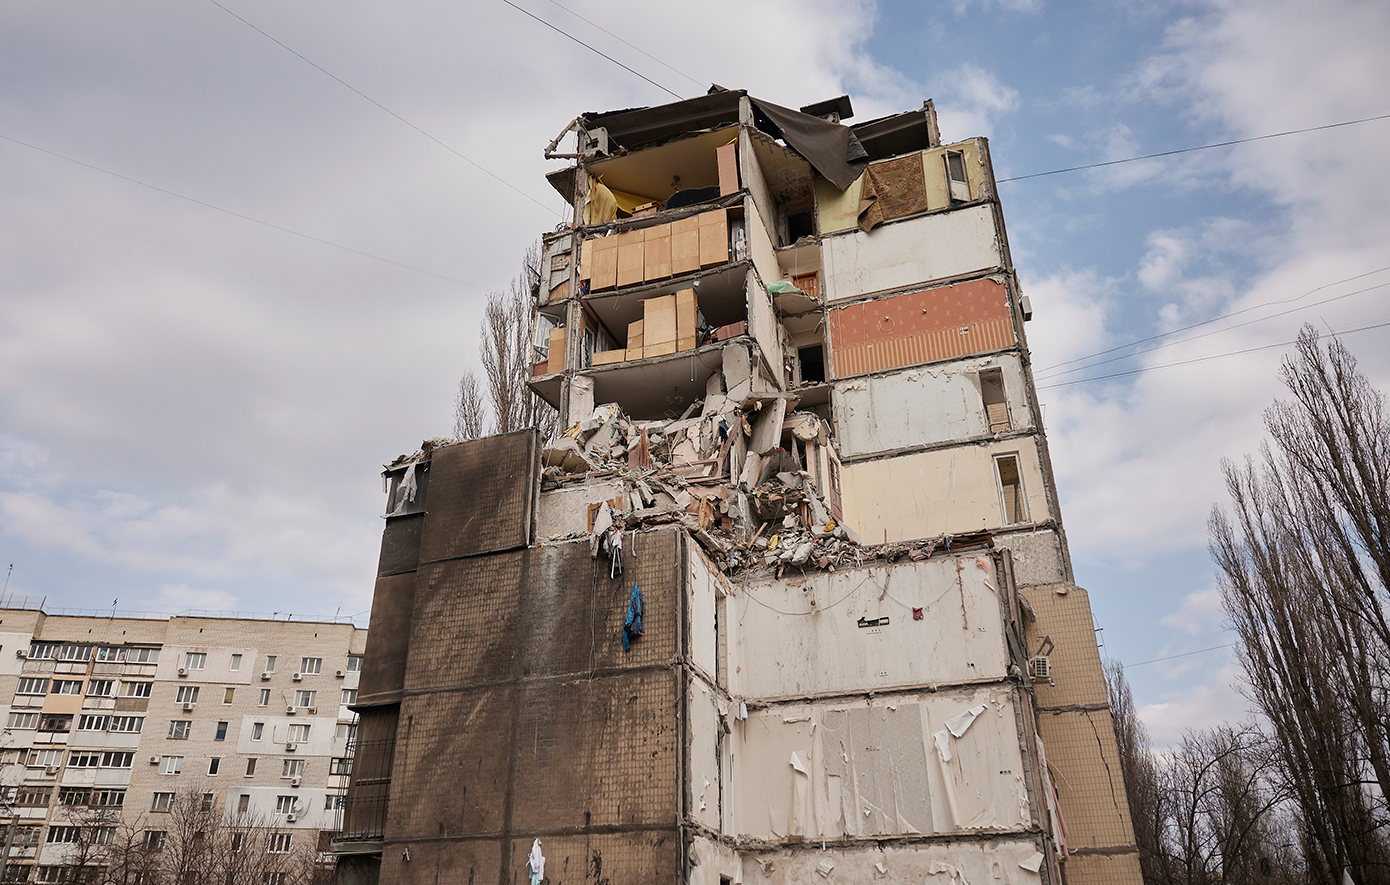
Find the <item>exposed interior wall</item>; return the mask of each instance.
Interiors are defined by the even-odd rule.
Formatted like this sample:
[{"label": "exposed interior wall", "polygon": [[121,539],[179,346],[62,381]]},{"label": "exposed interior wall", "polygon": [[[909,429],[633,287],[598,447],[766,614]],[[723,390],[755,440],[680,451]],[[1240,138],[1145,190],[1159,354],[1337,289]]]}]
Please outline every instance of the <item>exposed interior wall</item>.
[{"label": "exposed interior wall", "polygon": [[[627,487],[621,480],[601,480],[572,484],[544,491],[540,495],[537,525],[537,537],[541,540],[560,539],[578,532],[582,533],[590,531],[588,512],[589,505],[618,498],[626,499]],[[575,415],[575,421],[588,417]]]},{"label": "exposed interior wall", "polygon": [[836,444],[841,457],[856,457],[986,435],[990,428],[980,388],[980,372],[998,368],[1003,378],[1012,430],[1032,429],[1031,411],[1026,405],[1026,390],[1020,358],[1013,353],[911,368],[885,375],[863,377],[835,383],[832,389]]},{"label": "exposed interior wall", "polygon": [[1058,532],[1052,528],[1040,528],[1026,532],[995,536],[996,547],[1009,548],[1012,554],[1015,582],[1021,586],[1062,582],[1069,578],[1064,572],[1064,554]]},{"label": "exposed interior wall", "polygon": [[1040,872],[1034,872],[1033,867],[1040,864],[1040,846],[1027,838],[1014,837],[979,842],[897,845],[888,842],[880,846],[837,850],[829,855],[813,845],[801,849],[746,854],[743,863],[744,882],[771,885],[808,885],[819,882],[886,883],[926,883],[930,885],[1035,885],[1043,881]]},{"label": "exposed interior wall", "polygon": [[725,580],[710,565],[701,551],[697,548],[691,550],[688,560],[689,572],[687,582],[688,606],[690,617],[689,653],[692,661],[706,676],[712,684],[718,675],[717,650],[718,632],[716,624],[716,611],[719,598],[724,595]]},{"label": "exposed interior wall", "polygon": [[743,879],[742,854],[727,845],[701,835],[697,835],[692,838],[688,855],[690,862],[689,876],[686,885],[721,885],[721,880],[726,880],[733,885],[741,885]]},{"label": "exposed interior wall", "polygon": [[871,293],[998,268],[1002,266],[1002,254],[995,227],[992,206],[985,204],[966,207],[952,212],[926,215],[883,225],[866,234],[859,230],[827,237],[822,242],[822,279],[826,300],[833,302]]},{"label": "exposed interior wall", "polygon": [[803,838],[813,840],[1022,828],[1032,823],[1015,716],[1013,689],[985,688],[817,703],[780,705],[750,711],[748,720],[734,723],[732,740],[742,760],[737,787],[736,831],[765,839]]},{"label": "exposed interior wall", "polygon": [[[780,377],[784,358],[781,343],[781,327],[775,313],[769,296],[765,289],[750,272],[747,282],[747,296],[749,307],[749,317],[750,331],[768,364]],[[755,385],[756,390],[780,389],[783,385],[779,382],[772,385],[762,384]]]},{"label": "exposed interior wall", "polygon": [[748,246],[748,254],[765,287],[782,278],[782,271],[773,245],[772,232],[764,225],[772,221],[752,202],[746,204],[745,226]]},{"label": "exposed interior wall", "polygon": [[1005,524],[994,455],[1017,454],[1030,523],[1051,520],[1036,443],[1032,438],[1016,438],[843,465],[842,475],[845,521],[869,544],[935,537],[944,534],[999,528]]},{"label": "exposed interior wall", "polygon": [[[972,201],[983,196],[983,175],[978,140],[972,140],[920,153],[923,168],[928,212],[948,208],[951,204],[945,169],[942,157],[946,151],[963,152]],[[862,176],[842,193],[822,177],[816,179],[816,196],[820,230],[824,234],[854,229],[858,224],[858,212],[863,180]]]},{"label": "exposed interior wall", "polygon": [[[741,135],[738,142],[739,168],[742,186],[749,192],[752,201],[745,201],[745,207],[750,208],[756,207],[765,224],[775,224],[777,219],[776,208],[765,176],[759,163],[751,140]],[[771,242],[777,242],[775,228],[769,228],[765,231],[771,236]]]},{"label": "exposed interior wall", "polygon": [[715,690],[698,677],[690,676],[687,681],[688,721],[689,742],[686,750],[689,768],[689,780],[686,800],[690,818],[716,832],[720,831],[722,791],[720,757],[721,719],[720,700]]},{"label": "exposed interior wall", "polygon": [[[991,559],[984,557],[946,557],[918,562],[908,560],[885,567],[824,572],[814,571],[796,580],[754,582],[736,590],[737,621],[731,629],[732,653],[739,663],[729,676],[732,695],[760,699],[799,697],[856,691],[971,682],[1006,678],[1008,665],[999,597]],[[922,619],[914,619],[915,609],[921,609]]]}]

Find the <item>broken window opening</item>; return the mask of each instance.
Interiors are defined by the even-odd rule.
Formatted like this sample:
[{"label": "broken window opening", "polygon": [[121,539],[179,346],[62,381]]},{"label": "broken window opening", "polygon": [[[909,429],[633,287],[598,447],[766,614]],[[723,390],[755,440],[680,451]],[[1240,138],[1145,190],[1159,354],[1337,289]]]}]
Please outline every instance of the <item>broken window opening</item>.
[{"label": "broken window opening", "polygon": [[951,205],[967,202],[971,199],[970,188],[966,171],[964,152],[958,151],[946,151],[943,155],[950,195]]},{"label": "broken window opening", "polygon": [[995,456],[995,465],[1000,491],[1004,524],[1010,525],[1028,521],[1026,499],[1022,485],[1018,456],[1015,454]]},{"label": "broken window opening", "polygon": [[980,392],[990,433],[1006,432],[1012,428],[1005,394],[1002,369],[995,368],[981,371],[979,375]]},{"label": "broken window opening", "polygon": [[817,345],[798,348],[797,353],[800,370],[800,382],[824,383],[826,379],[824,364],[824,345]]},{"label": "broken window opening", "polygon": [[787,219],[787,243],[795,243],[803,237],[813,237],[815,233],[814,213],[810,210],[788,214]]}]

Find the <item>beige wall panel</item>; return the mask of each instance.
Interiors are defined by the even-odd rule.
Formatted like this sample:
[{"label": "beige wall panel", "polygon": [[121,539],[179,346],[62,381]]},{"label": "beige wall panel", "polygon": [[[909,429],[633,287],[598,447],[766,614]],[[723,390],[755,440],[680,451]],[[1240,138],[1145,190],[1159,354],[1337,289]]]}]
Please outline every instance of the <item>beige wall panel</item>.
[{"label": "beige wall panel", "polygon": [[[747,721],[735,722],[732,734],[736,788],[734,832],[770,839],[803,837],[807,840],[953,832],[980,829],[1021,829],[1031,820],[1011,690],[978,689],[864,700],[788,705],[752,710]],[[948,722],[975,709],[977,715],[954,737],[948,730]],[[947,746],[950,758],[944,759],[938,744]]]},{"label": "beige wall panel", "polygon": [[[764,885],[824,885],[828,882],[851,883],[921,883],[947,885],[974,883],[1033,885],[1042,882],[1040,874],[1030,872],[1021,866],[1040,852],[1040,846],[1021,838],[980,843],[955,843],[901,846],[888,844],[882,848],[844,849],[821,852],[818,845],[812,850],[766,852],[744,855],[743,882]],[[764,875],[760,861],[773,861],[770,875]],[[824,862],[834,867],[825,876],[816,869]]]},{"label": "beige wall panel", "polygon": [[690,856],[692,863],[687,881],[688,885],[721,885],[721,877],[736,883],[742,882],[742,861],[743,855],[730,847],[696,833],[691,839]]},{"label": "beige wall panel", "polygon": [[[1005,677],[1008,661],[991,561],[983,556],[909,561],[863,571],[812,572],[798,581],[755,583],[736,590],[737,619],[731,627],[731,644],[739,667],[730,669],[730,694],[754,698],[789,697],[932,684],[950,684]],[[887,626],[861,627],[859,622],[889,618]],[[913,620],[913,608],[923,608],[923,620]]]},{"label": "beige wall panel", "polygon": [[750,201],[746,203],[746,229],[747,253],[765,286],[782,279],[782,271],[775,252],[770,232],[765,225],[768,223],[759,211],[756,205]]},{"label": "beige wall panel", "polygon": [[687,790],[690,814],[695,821],[718,832],[720,826],[720,772],[718,738],[720,730],[718,697],[712,688],[699,678],[692,677],[687,679],[687,701],[689,705],[689,726],[690,742],[687,749],[690,771],[690,779]]},{"label": "beige wall panel", "polygon": [[690,544],[688,587],[690,620],[690,653],[693,663],[713,680],[717,674],[716,648],[717,644],[716,611],[718,597],[722,596],[724,581],[709,565],[698,545]]},{"label": "beige wall panel", "polygon": [[933,214],[883,225],[868,235],[859,230],[827,238],[822,243],[822,278],[826,300],[832,303],[858,296],[996,268],[1002,263],[1000,246],[996,235],[991,205],[980,205],[945,213]]},{"label": "beige wall panel", "polygon": [[1029,654],[1035,652],[1045,635],[1055,644],[1050,656],[1053,670],[1052,684],[1041,682],[1035,684],[1039,706],[1045,708],[1069,705],[1107,703],[1107,694],[1087,592],[1069,584],[1056,584],[1020,589],[1021,593],[1033,607],[1038,619],[1024,628]]},{"label": "beige wall panel", "polygon": [[815,191],[819,232],[825,234],[854,229],[858,222],[858,206],[862,189],[862,176],[854,181],[845,191],[841,192],[834,185],[824,178],[817,176],[815,180]]},{"label": "beige wall panel", "polygon": [[845,522],[858,532],[866,544],[936,537],[943,534],[1000,528],[1004,519],[993,458],[994,454],[1018,453],[1030,522],[1041,522],[1050,518],[1036,446],[1030,437],[914,454],[843,466],[842,482]]},{"label": "beige wall panel", "polygon": [[1032,428],[1031,413],[1027,406],[1025,382],[1019,358],[1011,353],[993,357],[968,359],[899,371],[894,374],[836,382],[833,391],[836,446],[841,458],[875,454],[912,446],[919,446],[988,434],[989,428],[979,384],[979,371],[1001,368],[1013,429]]},{"label": "beige wall panel", "polygon": [[[769,296],[764,287],[760,285],[753,275],[749,273],[746,287],[749,310],[749,321],[750,331],[767,361],[779,378],[781,377],[783,361],[780,327]],[[765,389],[765,385],[755,383],[754,390]]]},{"label": "beige wall panel", "polygon": [[[626,484],[619,480],[570,485],[541,492],[539,504],[537,530],[539,539],[559,539],[576,532],[585,532],[589,531],[588,516],[588,505],[626,495]],[[581,420],[586,416],[576,416],[576,420]]]},{"label": "beige wall panel", "polygon": [[1137,852],[1120,855],[1092,855],[1072,856],[1065,863],[1067,885],[1142,885],[1143,879]]},{"label": "beige wall panel", "polygon": [[1133,835],[1111,716],[1107,710],[1039,714],[1038,729],[1043,741],[1066,829],[1068,849],[1105,848],[1133,845]]}]

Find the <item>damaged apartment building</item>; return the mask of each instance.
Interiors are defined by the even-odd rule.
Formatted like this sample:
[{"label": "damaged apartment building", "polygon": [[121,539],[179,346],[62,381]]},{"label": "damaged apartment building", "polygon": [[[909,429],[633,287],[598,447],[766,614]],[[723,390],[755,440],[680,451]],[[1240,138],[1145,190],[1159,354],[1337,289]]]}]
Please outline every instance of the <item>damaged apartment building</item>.
[{"label": "damaged apartment building", "polygon": [[559,411],[562,433],[548,441],[533,430],[424,448],[387,466],[387,517],[358,704],[359,739],[342,831],[335,842],[341,882],[762,885],[904,882],[998,885],[1140,882],[1138,864],[1087,594],[1075,587],[1023,331],[1032,311],[1013,269],[985,138],[942,144],[933,105],[855,125],[847,96],[794,110],[720,87],[693,100],[577,117],[545,152],[566,165],[548,176],[576,218],[543,238],[531,388]]}]

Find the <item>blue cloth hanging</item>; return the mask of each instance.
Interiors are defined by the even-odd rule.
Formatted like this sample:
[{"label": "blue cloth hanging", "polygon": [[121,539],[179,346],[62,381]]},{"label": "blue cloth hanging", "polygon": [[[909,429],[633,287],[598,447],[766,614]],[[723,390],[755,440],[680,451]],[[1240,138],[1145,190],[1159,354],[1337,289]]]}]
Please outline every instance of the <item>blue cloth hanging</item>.
[{"label": "blue cloth hanging", "polygon": [[627,608],[622,633],[622,642],[624,651],[630,650],[632,640],[643,634],[643,624],[644,604],[641,592],[636,582],[634,582]]}]

